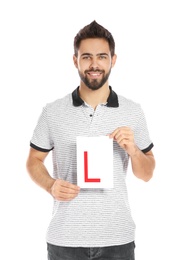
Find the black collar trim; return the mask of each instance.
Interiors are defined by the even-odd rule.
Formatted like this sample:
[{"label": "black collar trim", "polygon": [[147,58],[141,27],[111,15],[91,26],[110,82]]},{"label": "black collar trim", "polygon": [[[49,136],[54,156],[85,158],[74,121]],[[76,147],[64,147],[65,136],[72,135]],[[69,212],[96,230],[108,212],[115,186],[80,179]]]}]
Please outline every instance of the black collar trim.
[{"label": "black collar trim", "polygon": [[[109,86],[110,90],[110,92],[109,97],[108,97],[106,106],[109,107],[119,107],[118,98],[117,94],[112,90],[111,86]],[[73,105],[76,106],[80,106],[85,102],[80,98],[79,93],[79,87],[77,87],[72,93]]]}]

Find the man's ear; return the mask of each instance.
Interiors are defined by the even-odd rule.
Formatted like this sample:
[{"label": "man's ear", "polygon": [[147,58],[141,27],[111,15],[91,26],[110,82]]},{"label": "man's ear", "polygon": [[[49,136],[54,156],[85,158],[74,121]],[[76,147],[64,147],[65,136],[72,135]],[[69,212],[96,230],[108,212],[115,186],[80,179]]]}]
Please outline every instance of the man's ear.
[{"label": "man's ear", "polygon": [[77,58],[74,53],[73,57],[73,61],[76,68],[78,68]]},{"label": "man's ear", "polygon": [[112,63],[112,67],[114,67],[115,64],[117,59],[117,55],[115,53],[112,58],[112,62],[110,63]]}]

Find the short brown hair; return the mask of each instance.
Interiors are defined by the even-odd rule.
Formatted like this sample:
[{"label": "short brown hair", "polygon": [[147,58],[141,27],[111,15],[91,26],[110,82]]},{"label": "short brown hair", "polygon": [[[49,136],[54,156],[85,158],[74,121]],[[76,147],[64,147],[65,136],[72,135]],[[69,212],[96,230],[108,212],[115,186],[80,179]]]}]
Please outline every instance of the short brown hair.
[{"label": "short brown hair", "polygon": [[87,25],[78,32],[74,39],[74,51],[76,58],[78,54],[78,50],[80,46],[81,41],[85,39],[92,38],[102,38],[106,40],[108,42],[110,51],[112,57],[115,53],[115,43],[114,39],[112,35],[109,31],[99,24],[94,20],[93,22]]}]

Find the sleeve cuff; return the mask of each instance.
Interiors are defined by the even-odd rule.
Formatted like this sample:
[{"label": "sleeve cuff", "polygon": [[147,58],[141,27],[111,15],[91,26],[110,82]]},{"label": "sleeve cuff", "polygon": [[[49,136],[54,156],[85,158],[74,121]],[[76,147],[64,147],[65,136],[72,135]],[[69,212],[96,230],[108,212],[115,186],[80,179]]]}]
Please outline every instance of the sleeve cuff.
[{"label": "sleeve cuff", "polygon": [[148,147],[142,150],[140,150],[144,153],[146,153],[151,150],[154,146],[154,144],[152,142]]},{"label": "sleeve cuff", "polygon": [[35,149],[42,152],[48,152],[52,150],[53,150],[53,148],[49,149],[45,149],[37,146],[32,143],[30,143],[30,146]]}]

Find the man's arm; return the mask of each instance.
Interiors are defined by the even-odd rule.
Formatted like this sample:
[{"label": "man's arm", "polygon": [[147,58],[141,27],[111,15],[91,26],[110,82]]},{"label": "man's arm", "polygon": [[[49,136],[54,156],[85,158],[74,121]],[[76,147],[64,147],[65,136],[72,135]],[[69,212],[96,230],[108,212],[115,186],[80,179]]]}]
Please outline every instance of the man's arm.
[{"label": "man's arm", "polygon": [[63,201],[68,201],[74,199],[78,194],[80,189],[79,187],[68,182],[60,179],[54,180],[56,179],[52,178],[48,172],[47,168],[45,167],[44,162],[48,154],[47,152],[42,152],[32,148],[30,148],[30,150],[26,165],[27,170],[32,180],[38,185],[44,189],[54,197],[55,199]]},{"label": "man's arm", "polygon": [[155,160],[152,151],[146,152],[148,153],[143,153],[137,146],[135,143],[134,138],[134,134],[132,130],[128,127],[119,127],[109,135],[109,137],[114,139],[129,155],[131,159],[133,172],[136,177],[141,179],[145,181],[149,181],[152,177],[155,166]]},{"label": "man's arm", "polygon": [[135,153],[134,154],[130,156],[132,165],[132,169],[134,174],[136,177],[141,179],[147,182],[148,181],[152,178],[154,169],[155,167],[155,161],[154,156],[152,152],[153,151],[146,152],[148,153],[143,153],[142,151],[137,148]]}]

